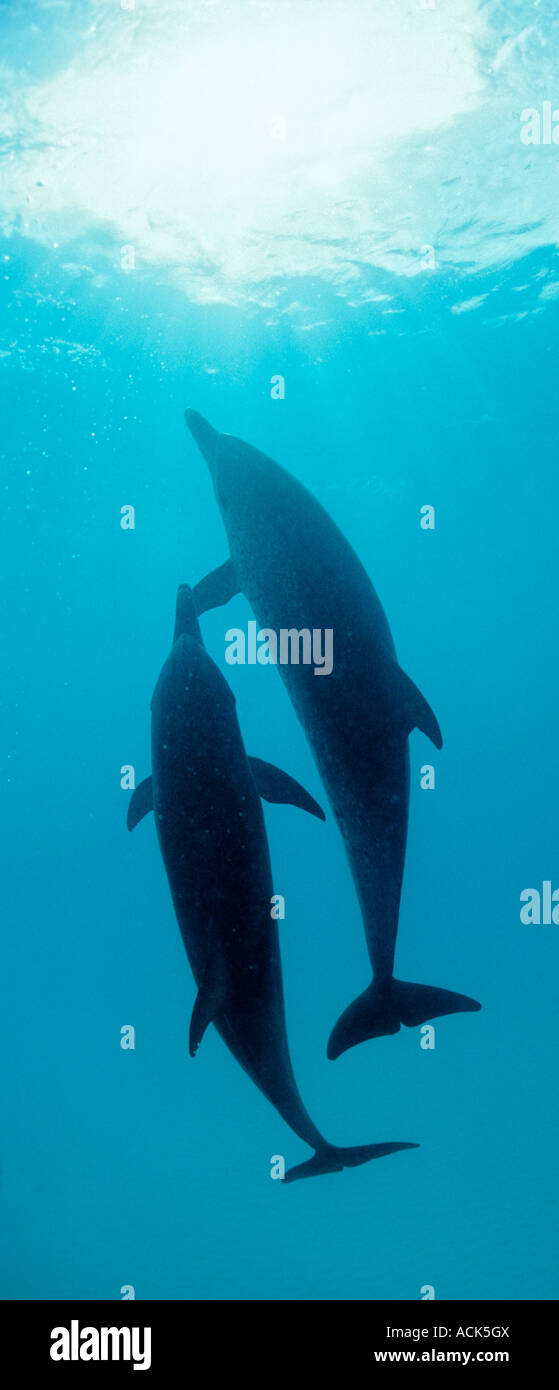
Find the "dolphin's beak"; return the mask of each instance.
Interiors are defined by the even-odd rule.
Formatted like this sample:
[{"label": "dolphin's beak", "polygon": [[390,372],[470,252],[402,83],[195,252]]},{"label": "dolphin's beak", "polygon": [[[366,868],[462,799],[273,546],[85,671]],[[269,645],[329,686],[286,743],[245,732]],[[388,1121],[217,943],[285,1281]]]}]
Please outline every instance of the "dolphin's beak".
[{"label": "dolphin's beak", "polygon": [[214,462],[219,436],[217,432],[202,415],[192,409],[185,409],[185,421],[191,433],[211,471]]}]

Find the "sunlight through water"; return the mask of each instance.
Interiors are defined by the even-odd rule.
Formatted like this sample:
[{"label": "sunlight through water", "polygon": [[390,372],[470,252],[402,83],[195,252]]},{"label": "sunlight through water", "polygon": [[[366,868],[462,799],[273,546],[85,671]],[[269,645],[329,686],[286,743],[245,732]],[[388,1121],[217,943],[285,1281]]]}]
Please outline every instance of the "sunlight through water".
[{"label": "sunlight through water", "polygon": [[[553,96],[552,68],[557,59],[559,26],[546,15],[546,45],[538,28],[545,6],[531,3],[512,6],[461,0],[425,7],[418,1],[306,0],[305,4],[234,1],[201,4],[152,0],[53,5],[36,3],[22,68],[3,69],[2,136],[3,229],[88,257],[92,247],[118,265],[122,247],[132,247],[136,269],[155,269],[197,301],[263,302],[275,277],[319,275],[355,301],[370,295],[372,270],[379,268],[408,276],[422,268],[423,247],[437,246],[438,265],[468,269],[489,267],[556,240],[558,147],[525,146],[520,139],[521,111]],[[44,30],[54,19],[65,33],[58,63],[45,73],[34,60]]]}]

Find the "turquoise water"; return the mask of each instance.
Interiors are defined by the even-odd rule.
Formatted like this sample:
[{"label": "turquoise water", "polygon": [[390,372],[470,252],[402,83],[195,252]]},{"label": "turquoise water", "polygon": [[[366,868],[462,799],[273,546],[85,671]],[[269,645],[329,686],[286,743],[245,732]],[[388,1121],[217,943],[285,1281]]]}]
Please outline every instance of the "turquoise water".
[{"label": "turquoise water", "polygon": [[[559,44],[553,6],[544,4],[421,6],[329,5],[157,5],[137,3],[131,11],[109,4],[4,6],[2,378],[4,740],[3,911],[7,949],[4,1008],[4,1298],[118,1298],[129,1284],[138,1299],[419,1299],[428,1284],[438,1299],[552,1299],[555,1295],[557,927],[521,924],[519,894],[557,876],[557,332],[559,284],[554,222],[558,145],[521,142],[521,110],[559,100],[551,75]],[[459,990],[482,1000],[482,1013],[435,1020],[436,1049],[422,1050],[418,1028],[365,1044],[328,1063],[325,1042],[338,1015],[369,979],[363,930],[343,848],[331,812],[325,826],[288,807],[265,807],[276,889],[287,900],[281,938],[290,1043],[300,1091],[316,1123],[337,1143],[416,1140],[419,1150],[287,1188],[269,1178],[272,1154],[300,1163],[306,1151],[209,1030],[194,1061],[186,1045],[195,992],[150,821],[128,836],[120,768],[134,764],[137,782],[150,771],[149,701],[172,636],[175,592],[226,559],[226,541],[208,472],[182,420],[187,405],[284,463],[322,501],[357,550],[382,598],[402,665],[427,696],[443,729],[443,752],[412,734],[410,824],[396,963],[399,976]],[[225,630],[253,617],[241,596],[201,620],[206,646],[233,686],[247,751],[279,764],[324,799],[309,750],[277,671],[225,664]],[[435,765],[435,791],[420,789],[420,767]],[[435,531],[420,528],[420,507],[436,507]],[[135,1050],[120,1048],[123,1026],[135,1027]],[[120,528],[124,505],[135,507],[135,530]],[[285,399],[272,399],[271,377],[285,377]]]}]

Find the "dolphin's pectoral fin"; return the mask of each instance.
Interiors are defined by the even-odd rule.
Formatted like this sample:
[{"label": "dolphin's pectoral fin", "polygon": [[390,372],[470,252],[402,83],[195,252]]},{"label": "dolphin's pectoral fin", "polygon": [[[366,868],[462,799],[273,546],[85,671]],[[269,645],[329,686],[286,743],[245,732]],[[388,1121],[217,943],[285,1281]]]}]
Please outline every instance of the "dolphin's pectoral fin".
[{"label": "dolphin's pectoral fin", "polygon": [[258,758],[249,757],[248,761],[260,797],[268,802],[278,804],[290,804],[306,811],[324,821],[326,817],[320,806],[300,784],[293,778],[274,765]]},{"label": "dolphin's pectoral fin", "polygon": [[191,1018],[189,1034],[189,1048],[190,1056],[194,1056],[207,1028],[222,1007],[222,1001],[216,1001],[215,995],[202,986],[198,993]]},{"label": "dolphin's pectoral fin", "polygon": [[138,823],[153,809],[152,777],[150,776],[140,783],[135,789],[128,805],[127,820],[127,827],[129,831],[133,830]]},{"label": "dolphin's pectoral fin", "polygon": [[228,559],[225,563],[204,577],[195,587],[193,591],[193,596],[196,613],[199,616],[207,611],[226,604],[241,591],[232,560]]},{"label": "dolphin's pectoral fin", "polygon": [[211,946],[212,933],[210,931],[210,950],[204,976],[197,995],[191,1019],[189,1035],[189,1055],[194,1056],[208,1026],[226,1007],[228,1000],[227,969],[223,968],[218,954]]},{"label": "dolphin's pectoral fin", "polygon": [[429,737],[436,748],[440,750],[443,742],[439,724],[431,708],[417,687],[400,667],[396,667],[397,683],[397,698],[398,714],[408,734],[416,727]]}]

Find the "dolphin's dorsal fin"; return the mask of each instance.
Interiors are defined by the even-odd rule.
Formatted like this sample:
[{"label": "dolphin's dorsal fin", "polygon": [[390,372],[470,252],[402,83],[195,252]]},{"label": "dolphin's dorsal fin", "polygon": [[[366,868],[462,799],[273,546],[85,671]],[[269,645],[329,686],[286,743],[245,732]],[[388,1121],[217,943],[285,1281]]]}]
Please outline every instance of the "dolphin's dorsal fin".
[{"label": "dolphin's dorsal fin", "polygon": [[237,578],[232,560],[229,558],[226,562],[203,578],[195,587],[193,591],[193,596],[196,612],[199,616],[207,611],[226,604],[240,591],[240,586]]},{"label": "dolphin's dorsal fin", "polygon": [[138,823],[153,809],[152,777],[150,776],[140,783],[135,789],[129,802],[127,816],[127,827],[129,831],[133,830]]},{"label": "dolphin's dorsal fin", "polygon": [[253,778],[261,798],[271,803],[284,804],[290,804],[306,811],[324,821],[325,815],[320,806],[300,784],[293,778],[274,765],[258,758],[250,757],[248,759]]},{"label": "dolphin's dorsal fin", "polygon": [[228,995],[228,973],[226,964],[221,957],[215,936],[210,925],[209,936],[209,951],[203,978],[199,988],[191,1019],[189,1037],[189,1055],[194,1056],[208,1026],[226,1007]]},{"label": "dolphin's dorsal fin", "polygon": [[396,665],[396,704],[398,718],[408,734],[415,728],[421,730],[433,743],[440,750],[442,746],[442,736],[438,722],[430,706],[415,684],[400,667]]}]

